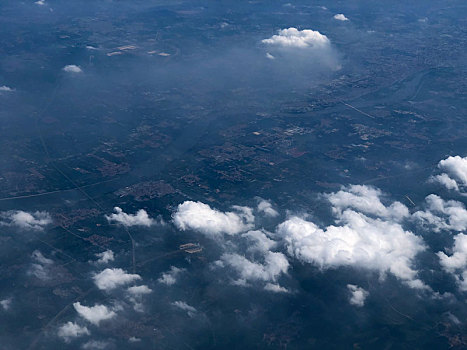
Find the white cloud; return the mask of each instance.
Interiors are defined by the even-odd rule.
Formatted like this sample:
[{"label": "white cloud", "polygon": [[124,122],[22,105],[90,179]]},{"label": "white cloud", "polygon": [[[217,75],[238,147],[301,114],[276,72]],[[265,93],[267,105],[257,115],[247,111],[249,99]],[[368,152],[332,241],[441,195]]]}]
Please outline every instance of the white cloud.
[{"label": "white cloud", "polygon": [[442,170],[446,171],[459,181],[464,185],[467,185],[467,157],[463,158],[459,156],[451,156],[446,159],[439,161],[438,167]]},{"label": "white cloud", "polygon": [[193,307],[187,304],[186,302],[182,301],[176,301],[172,303],[172,305],[184,311],[186,311],[189,316],[192,317],[196,314],[197,310]]},{"label": "white cloud", "polygon": [[4,310],[9,310],[11,306],[12,298],[6,298],[8,299],[4,299],[0,301],[0,305],[3,309]]},{"label": "white cloud", "polygon": [[272,207],[272,204],[268,201],[264,200],[260,200],[257,207],[258,211],[265,214],[266,216],[271,217],[276,217],[280,214]]},{"label": "white cloud", "polygon": [[250,242],[254,244],[248,246],[248,250],[258,251],[262,252],[266,252],[270,250],[276,246],[276,242],[271,239],[266,235],[264,231],[260,230],[256,230],[250,231],[241,235],[245,238]]},{"label": "white cloud", "polygon": [[459,187],[455,179],[450,178],[448,174],[444,173],[443,174],[434,176],[430,179],[434,182],[438,182],[442,185],[446,187],[448,190],[452,190],[459,191]]},{"label": "white cloud", "polygon": [[264,288],[266,290],[271,292],[280,293],[288,293],[289,291],[285,288],[277,284],[271,283],[267,283]]},{"label": "white cloud", "polygon": [[386,206],[381,202],[382,194],[381,190],[370,186],[362,185],[351,185],[347,187],[344,187],[338,192],[325,195],[325,196],[333,206],[333,210],[337,215],[341,215],[342,211],[349,208],[356,209],[357,211],[387,219],[393,219],[400,220],[409,216],[409,211],[407,207],[398,201],[394,202],[389,206]]},{"label": "white cloud", "polygon": [[10,92],[14,91],[13,89],[7,86],[3,85],[4,86],[0,86],[0,92]]},{"label": "white cloud", "polygon": [[454,237],[454,245],[452,249],[453,255],[449,256],[442,252],[437,253],[440,259],[440,262],[444,269],[449,272],[452,272],[458,269],[462,269],[467,268],[467,235],[460,233]]},{"label": "white cloud", "polygon": [[287,273],[289,267],[289,263],[286,257],[282,253],[276,252],[267,252],[264,257],[264,263],[254,262],[241,255],[234,253],[227,253],[222,255],[220,259],[220,266],[229,267],[233,269],[239,275],[239,279],[235,281],[235,284],[244,285],[248,282],[254,281],[275,282],[281,274]]},{"label": "white cloud", "polygon": [[136,226],[144,226],[148,227],[154,224],[156,222],[149,217],[147,212],[143,209],[138,210],[136,214],[128,214],[124,212],[121,208],[115,206],[114,211],[117,212],[108,216],[106,215],[106,219],[110,222],[115,222],[119,224],[123,225],[127,227]]},{"label": "white cloud", "polygon": [[341,21],[348,21],[349,19],[343,14],[337,14],[332,17],[335,19]]},{"label": "white cloud", "polygon": [[81,73],[82,71],[82,70],[79,66],[75,65],[67,65],[63,67],[63,71],[70,73]]},{"label": "white cloud", "polygon": [[291,27],[291,28],[279,30],[277,35],[274,35],[270,38],[262,40],[262,43],[273,46],[287,48],[328,48],[330,45],[330,41],[326,36],[322,34],[317,31],[309,30],[310,29],[301,30]]},{"label": "white cloud", "polygon": [[453,200],[446,201],[433,193],[425,198],[426,204],[426,211],[418,211],[413,214],[413,218],[431,226],[435,231],[446,230],[463,231],[467,229],[467,211],[463,203]]},{"label": "white cloud", "polygon": [[161,277],[157,281],[161,283],[169,286],[175,284],[177,280],[178,275],[181,273],[185,271],[185,269],[183,269],[172,266],[170,270],[167,272],[163,273]]},{"label": "white cloud", "polygon": [[98,326],[100,322],[114,318],[117,314],[104,305],[97,304],[91,307],[84,306],[79,302],[74,302],[73,305],[78,314],[85,319],[94,325]]},{"label": "white cloud", "polygon": [[437,254],[440,260],[440,263],[444,270],[454,275],[462,291],[467,291],[467,235],[460,233],[454,237],[454,245],[451,250],[452,254],[448,255],[443,252],[438,252]]},{"label": "white cloud", "polygon": [[351,296],[349,300],[350,304],[361,307],[364,305],[365,301],[369,294],[369,292],[360,287],[356,286],[357,285],[348,284],[347,287],[351,294]]},{"label": "white cloud", "polygon": [[43,230],[45,226],[46,226],[52,223],[52,220],[50,216],[47,212],[37,211],[32,213],[19,210],[17,211],[8,211],[0,213],[0,225],[7,226],[16,226],[28,230]]},{"label": "white cloud", "polygon": [[62,338],[66,342],[68,342],[73,338],[91,334],[90,333],[86,326],[81,326],[75,323],[71,322],[67,322],[67,323],[61,326],[58,330],[58,336]]},{"label": "white cloud", "polygon": [[423,240],[409,231],[405,231],[398,223],[370,218],[363,214],[347,209],[338,216],[338,226],[332,225],[322,229],[312,222],[296,217],[292,217],[278,226],[278,232],[284,239],[287,245],[289,254],[302,261],[315,264],[323,269],[334,268],[342,266],[351,266],[378,271],[383,277],[388,271],[414,288],[425,288],[424,284],[416,278],[417,271],[412,268],[414,257],[425,248]]},{"label": "white cloud", "polygon": [[144,307],[142,302],[143,296],[144,295],[149,294],[153,291],[146,285],[141,285],[139,286],[133,286],[128,288],[127,291],[129,295],[129,300],[132,304],[133,302],[133,307],[135,311],[142,312],[144,311]]},{"label": "white cloud", "polygon": [[114,254],[112,250],[106,250],[106,251],[99,253],[96,254],[96,257],[100,258],[96,261],[96,263],[101,264],[106,264],[111,261],[114,261]]},{"label": "white cloud", "polygon": [[232,208],[233,209],[242,217],[243,217],[246,222],[251,224],[254,222],[255,218],[254,214],[253,216],[253,210],[250,208],[251,207],[234,205]]},{"label": "white cloud", "polygon": [[141,342],[141,339],[133,336],[128,339],[128,340],[130,343]]},{"label": "white cloud", "polygon": [[174,224],[181,230],[194,230],[209,236],[217,236],[224,233],[231,235],[246,231],[251,228],[254,221],[254,217],[252,213],[252,209],[247,207],[233,206],[234,212],[222,212],[212,208],[208,205],[201,202],[186,201],[178,206],[177,210],[173,215]]},{"label": "white cloud", "polygon": [[142,295],[151,293],[153,291],[146,285],[142,285],[138,286],[134,286],[130,287],[127,289],[128,293],[134,296]]},{"label": "white cloud", "polygon": [[[179,205],[173,216],[173,221],[178,228],[183,230],[190,229],[198,231],[210,236],[218,236],[224,233],[231,235],[243,233],[230,240],[226,236],[222,242],[223,249],[229,248],[229,252],[224,253],[213,265],[215,267],[229,269],[234,275],[232,284],[245,286],[252,282],[260,282],[267,291],[282,292],[286,290],[275,283],[281,274],[287,273],[289,265],[288,261],[283,253],[269,251],[278,244],[268,236],[268,232],[263,230],[248,230],[253,228],[255,219],[252,208],[239,206],[233,206],[233,211],[227,212],[222,212],[200,202],[185,202]],[[170,285],[176,282],[176,275],[181,272],[176,268],[172,268],[168,273],[164,273],[158,281]],[[238,250],[243,243],[247,246],[248,258],[231,250]],[[259,207],[266,211],[273,208],[267,201]]]},{"label": "white cloud", "polygon": [[43,6],[45,5],[45,1],[43,0],[39,0],[35,2],[36,5]]},{"label": "white cloud", "polygon": [[301,30],[293,27],[279,30],[277,34],[262,40],[266,56],[271,60],[268,69],[273,69],[277,72],[281,72],[289,74],[312,75],[323,72],[326,70],[336,71],[342,68],[340,62],[338,53],[332,45],[330,39],[325,35],[310,29]]},{"label": "white cloud", "polygon": [[123,285],[128,284],[141,279],[141,277],[137,274],[128,274],[123,270],[119,268],[108,268],[97,274],[93,278],[96,285],[99,289],[108,291],[116,288]]},{"label": "white cloud", "polygon": [[441,161],[438,163],[438,167],[441,171],[445,171],[440,175],[436,176],[432,179],[439,182],[447,188],[463,192],[463,190],[467,185],[467,157],[451,156]]}]

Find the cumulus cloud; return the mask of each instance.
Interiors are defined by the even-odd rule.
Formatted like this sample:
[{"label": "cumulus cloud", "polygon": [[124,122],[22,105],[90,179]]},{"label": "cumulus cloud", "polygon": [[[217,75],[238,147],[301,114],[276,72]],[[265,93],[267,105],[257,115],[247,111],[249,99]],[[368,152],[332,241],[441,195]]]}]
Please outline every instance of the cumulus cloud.
[{"label": "cumulus cloud", "polygon": [[351,208],[363,213],[372,215],[387,219],[393,219],[400,220],[409,216],[409,211],[407,207],[401,203],[397,201],[388,206],[384,205],[381,201],[383,195],[382,194],[381,190],[370,186],[362,185],[349,185],[351,186],[344,187],[338,192],[325,195],[333,207],[334,212],[338,215],[341,215],[343,210]]},{"label": "cumulus cloud", "polygon": [[141,285],[139,286],[134,286],[130,287],[127,289],[128,293],[135,296],[136,295],[142,295],[151,293],[153,291],[146,285]]},{"label": "cumulus cloud", "polygon": [[[227,234],[222,241],[222,248],[227,251],[222,254],[218,260],[214,262],[213,267],[225,269],[234,285],[249,286],[255,284],[260,284],[266,290],[274,292],[286,292],[287,290],[277,284],[278,277],[288,272],[289,263],[285,255],[279,252],[272,252],[271,249],[275,248],[278,243],[269,237],[270,233],[264,230],[249,230],[254,227],[255,219],[252,208],[240,206],[233,206],[232,211],[222,212],[203,203],[197,202],[185,202],[179,205],[173,216],[174,224],[181,230],[191,229],[212,237],[218,237],[222,234]],[[167,285],[171,285],[175,283],[178,275],[184,270],[172,267],[170,271],[162,274],[158,281]],[[273,205],[259,198],[259,203],[264,202],[259,208],[276,216],[277,211],[271,212]],[[248,256],[242,254],[243,247],[247,247],[245,252]]]},{"label": "cumulus cloud", "polygon": [[292,28],[283,29],[279,30],[277,35],[274,35],[270,38],[262,40],[262,43],[269,45],[278,47],[291,48],[326,48],[330,46],[330,40],[324,35],[317,31],[307,29],[303,30],[299,30],[295,28],[291,27]]},{"label": "cumulus cloud", "polygon": [[343,14],[337,14],[332,17],[335,19],[341,21],[348,21],[349,19]]},{"label": "cumulus cloud", "polygon": [[450,174],[464,185],[467,185],[467,157],[463,158],[459,156],[451,156],[446,159],[439,161],[438,167],[442,170],[446,171]]},{"label": "cumulus cloud", "polygon": [[264,257],[264,262],[262,263],[252,261],[241,255],[234,253],[227,253],[222,255],[219,262],[218,261],[217,266],[230,267],[238,274],[238,278],[234,283],[240,285],[245,285],[249,282],[259,281],[266,282],[275,282],[281,274],[287,273],[289,267],[289,263],[286,257],[281,252],[267,252]]},{"label": "cumulus cloud", "polygon": [[265,232],[266,231],[260,230],[256,230],[252,231],[248,231],[247,233],[242,234],[242,237],[246,238],[250,244],[249,243],[248,250],[266,252],[270,250],[276,246],[276,242],[268,237]]},{"label": "cumulus cloud", "polygon": [[80,337],[86,335],[90,335],[90,333],[87,327],[78,325],[78,324],[71,322],[67,322],[67,323],[61,326],[58,330],[58,336],[62,338],[65,342],[70,342],[72,338],[75,338]]},{"label": "cumulus cloud", "polygon": [[96,285],[99,289],[108,291],[116,288],[123,285],[128,284],[141,279],[141,277],[137,274],[128,274],[123,270],[119,268],[107,268],[93,277],[94,281]]},{"label": "cumulus cloud", "polygon": [[290,255],[295,256],[300,260],[318,265],[323,269],[347,266],[376,270],[383,276],[387,273],[391,273],[413,288],[429,288],[417,278],[417,272],[413,267],[413,261],[417,254],[425,249],[425,245],[422,239],[411,232],[403,229],[401,222],[410,216],[408,208],[400,202],[389,203],[381,191],[375,187],[360,185],[344,186],[340,191],[323,195],[332,204],[332,210],[335,216],[335,224],[322,228],[312,222],[296,216],[279,225],[277,232],[284,238]]},{"label": "cumulus cloud", "polygon": [[276,293],[288,293],[289,291],[285,288],[281,286],[278,284],[271,283],[267,283],[264,288],[265,290]]},{"label": "cumulus cloud", "polygon": [[437,164],[439,169],[444,172],[440,175],[434,177],[433,180],[438,182],[445,186],[447,189],[459,191],[463,193],[466,186],[467,188],[467,157],[451,156],[441,161]]},{"label": "cumulus cloud", "polygon": [[268,201],[264,200],[260,200],[257,207],[257,210],[265,215],[269,217],[276,217],[280,214],[272,207],[272,204]]},{"label": "cumulus cloud", "polygon": [[115,207],[114,209],[115,213],[105,217],[110,223],[113,222],[120,224],[127,227],[136,226],[144,226],[148,227],[154,224],[155,221],[149,217],[148,213],[143,209],[138,210],[136,214],[128,214],[124,212],[121,208]]},{"label": "cumulus cloud", "polygon": [[437,253],[440,259],[440,262],[444,269],[449,272],[452,272],[458,269],[462,269],[467,268],[467,235],[460,233],[454,237],[454,245],[452,249],[452,254],[453,255],[449,256],[442,252]]},{"label": "cumulus cloud", "polygon": [[114,261],[114,254],[112,250],[106,250],[106,251],[99,253],[96,254],[96,257],[100,258],[96,261],[96,263],[101,264],[106,264],[109,262]]},{"label": "cumulus cloud", "polygon": [[35,2],[36,5],[43,6],[45,5],[45,1],[43,0],[39,0]]},{"label": "cumulus cloud", "polygon": [[179,268],[172,266],[168,272],[163,273],[161,277],[157,281],[161,283],[170,286],[176,283],[178,275],[185,271],[185,269]]},{"label": "cumulus cloud", "polygon": [[444,173],[443,174],[437,175],[431,178],[431,181],[436,182],[438,182],[449,190],[452,190],[459,191],[459,187],[455,179],[450,178],[448,174]]},{"label": "cumulus cloud", "polygon": [[75,65],[67,65],[63,67],[63,71],[70,73],[81,73],[82,71],[82,70],[79,66]]},{"label": "cumulus cloud", "polygon": [[425,288],[424,284],[416,278],[417,272],[412,266],[415,256],[426,248],[423,240],[409,231],[405,231],[399,223],[372,218],[349,209],[338,215],[337,226],[331,225],[321,229],[314,223],[298,217],[292,217],[279,225],[277,232],[282,236],[286,243],[289,254],[304,262],[315,264],[323,269],[334,268],[342,266],[350,266],[378,271],[383,277],[388,271],[414,288]]},{"label": "cumulus cloud", "polygon": [[186,311],[189,316],[192,317],[196,314],[197,310],[192,306],[188,305],[186,302],[182,301],[176,301],[171,304],[181,310]]},{"label": "cumulus cloud", "polygon": [[126,292],[130,295],[129,299],[131,303],[132,301],[135,311],[141,312],[145,311],[143,306],[142,301],[143,296],[151,293],[153,291],[146,285],[141,285],[139,286],[133,286],[128,288]]},{"label": "cumulus cloud", "polygon": [[177,228],[181,230],[193,230],[212,237],[224,234],[234,235],[252,228],[254,220],[252,209],[247,207],[233,206],[234,211],[230,212],[222,212],[216,209],[213,209],[208,205],[201,202],[186,201],[178,206],[177,210],[173,215],[173,221]]},{"label": "cumulus cloud", "polygon": [[91,323],[97,326],[99,325],[101,321],[110,320],[116,316],[115,312],[104,305],[97,304],[91,307],[84,306],[79,302],[74,302],[73,305],[78,314],[85,319]]},{"label": "cumulus cloud", "polygon": [[438,252],[437,254],[440,260],[440,263],[444,270],[449,273],[453,274],[457,281],[459,286],[462,291],[467,291],[467,235],[460,233],[454,237],[454,245],[451,250],[452,255],[448,255],[443,252]]},{"label": "cumulus cloud", "polygon": [[47,212],[40,211],[32,212],[27,212],[18,210],[16,211],[8,211],[0,213],[0,225],[7,226],[16,226],[23,229],[28,230],[35,230],[39,231],[44,229],[44,227],[52,223],[52,220],[50,216]]},{"label": "cumulus cloud", "polygon": [[302,79],[304,74],[311,78],[317,74],[321,74],[330,71],[340,70],[341,66],[338,59],[338,55],[336,51],[333,47],[329,38],[320,32],[309,29],[300,30],[292,27],[279,30],[277,34],[261,41],[267,48],[267,52],[266,56],[271,60],[270,66],[275,68],[277,72],[282,72],[286,73],[288,77],[295,72],[299,73]]},{"label": "cumulus cloud", "polygon": [[417,211],[412,216],[414,219],[419,221],[432,227],[434,231],[446,230],[463,231],[467,229],[467,211],[463,203],[453,200],[446,201],[437,195],[431,194],[425,198],[426,208],[424,211]]},{"label": "cumulus cloud", "polygon": [[368,292],[362,288],[355,285],[349,284],[348,283],[347,288],[351,294],[350,298],[349,300],[350,304],[361,307],[364,305],[365,301],[369,294],[369,292]]}]

